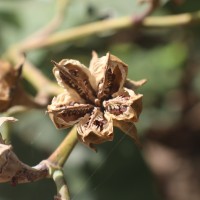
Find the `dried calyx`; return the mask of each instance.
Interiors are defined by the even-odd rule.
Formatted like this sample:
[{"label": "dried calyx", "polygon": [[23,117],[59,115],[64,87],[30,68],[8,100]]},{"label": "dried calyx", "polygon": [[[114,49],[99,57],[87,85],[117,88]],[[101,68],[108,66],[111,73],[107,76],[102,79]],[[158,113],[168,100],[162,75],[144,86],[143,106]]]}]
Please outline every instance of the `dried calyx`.
[{"label": "dried calyx", "polygon": [[[93,56],[90,64],[89,69],[78,61],[69,59],[65,59],[57,63],[53,60],[54,66],[53,72],[57,80],[59,85],[63,87],[65,91],[53,99],[51,105],[48,106],[48,113],[57,128],[67,128],[77,123],[77,129],[79,140],[94,149],[94,144],[99,144],[106,141],[111,141],[113,138],[113,126],[117,126],[120,128],[124,121],[130,124],[134,127],[134,122],[138,121],[139,116],[142,110],[142,95],[134,92],[131,88],[136,88],[145,83],[145,79],[138,82],[133,82],[127,79],[128,66],[118,58],[108,53],[99,59],[97,54],[93,51]],[[137,140],[136,133],[136,128],[129,129],[131,130],[126,129],[125,133]]]}]

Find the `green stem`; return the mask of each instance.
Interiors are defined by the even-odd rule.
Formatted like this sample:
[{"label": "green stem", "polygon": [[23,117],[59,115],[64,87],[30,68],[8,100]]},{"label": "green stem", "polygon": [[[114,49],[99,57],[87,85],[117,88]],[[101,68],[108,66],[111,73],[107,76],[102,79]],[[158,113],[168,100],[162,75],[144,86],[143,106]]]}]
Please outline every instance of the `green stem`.
[{"label": "green stem", "polygon": [[77,136],[76,127],[75,125],[69,133],[68,133],[66,137],[53,153],[50,156],[47,160],[54,165],[59,167],[63,167],[63,166],[70,154],[77,142]]},{"label": "green stem", "polygon": [[70,197],[66,182],[64,176],[63,171],[61,170],[55,170],[53,174],[53,180],[55,181],[57,189],[57,193],[58,199],[65,200],[70,200]]},{"label": "green stem", "polygon": [[[26,51],[34,49],[56,45],[60,43],[66,42],[82,38],[91,35],[107,31],[114,30],[118,30],[132,27],[137,24],[138,24],[136,19],[135,21],[133,16],[128,16],[119,18],[115,19],[112,19],[95,22],[80,26],[72,28],[68,30],[61,31],[51,35],[45,39],[41,42],[38,40],[25,45],[26,46],[21,46],[21,50]],[[147,17],[141,22],[141,26],[148,27],[171,27],[181,25],[185,25],[194,22],[199,22],[200,20],[200,11],[196,11],[198,12],[166,16],[159,16]]]},{"label": "green stem", "polygon": [[[56,10],[55,15],[51,21],[45,26],[26,39],[19,43],[14,45],[5,53],[5,57],[8,57],[13,62],[18,63],[24,56],[22,52],[26,52],[22,50],[21,46],[26,46],[37,41],[38,43],[42,43],[44,39],[44,38],[48,37],[51,33],[57,29],[62,22],[63,21],[65,12],[70,2],[70,0],[57,0],[56,3]],[[48,97],[50,95],[56,95],[62,92],[61,88],[59,87],[47,78],[31,63],[26,60],[25,64],[24,62],[23,76],[34,86],[36,90]]]},{"label": "green stem", "polygon": [[26,40],[22,41],[23,42],[19,45],[26,45],[26,43],[33,42],[34,42],[35,39],[40,39],[41,43],[43,40],[43,39],[53,32],[59,27],[62,22],[64,18],[64,15],[68,6],[70,2],[70,0],[56,0],[56,11],[54,16],[50,22],[32,35],[27,38]]}]

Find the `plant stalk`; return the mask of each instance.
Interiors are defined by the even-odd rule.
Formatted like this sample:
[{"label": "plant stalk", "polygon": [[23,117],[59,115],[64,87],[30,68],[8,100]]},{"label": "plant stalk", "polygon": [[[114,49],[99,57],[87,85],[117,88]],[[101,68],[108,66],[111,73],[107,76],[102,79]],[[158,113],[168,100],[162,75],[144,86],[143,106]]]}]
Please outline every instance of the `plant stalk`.
[{"label": "plant stalk", "polygon": [[63,166],[70,154],[77,142],[77,136],[76,127],[75,125],[67,135],[66,137],[53,153],[50,156],[47,160],[54,165],[59,167],[63,167]]}]

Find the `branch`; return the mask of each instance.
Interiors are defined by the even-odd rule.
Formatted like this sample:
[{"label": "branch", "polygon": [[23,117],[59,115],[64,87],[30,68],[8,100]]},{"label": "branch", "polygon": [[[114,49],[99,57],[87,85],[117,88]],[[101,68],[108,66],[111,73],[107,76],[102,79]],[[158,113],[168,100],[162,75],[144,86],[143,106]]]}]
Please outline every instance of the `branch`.
[{"label": "branch", "polygon": [[[56,183],[60,200],[69,200],[69,193],[64,178],[63,173],[61,169],[76,143],[77,143],[77,136],[75,126],[60,145],[47,160],[44,160],[34,167],[31,167],[20,161],[14,152],[11,145],[6,145],[0,134],[0,182],[10,182],[14,185],[21,183],[26,183],[36,181],[48,177],[52,177]],[[16,119],[12,117],[0,117],[0,126],[7,121],[16,121]]]},{"label": "branch", "polygon": [[137,1],[141,4],[147,3],[148,5],[148,7],[146,11],[141,14],[137,16],[138,15],[134,15],[132,19],[133,19],[134,24],[138,24],[142,23],[142,22],[145,18],[153,13],[160,4],[160,0],[139,0]]},{"label": "branch", "polygon": [[55,181],[57,188],[57,193],[58,193],[54,199],[57,200],[70,200],[69,192],[67,186],[64,176],[63,171],[61,170],[55,170],[53,174],[53,180]]},{"label": "branch", "polygon": [[[22,50],[21,46],[26,46],[30,44],[28,43],[42,43],[51,33],[57,29],[62,22],[64,17],[65,12],[70,0],[57,0],[55,16],[53,18],[45,27],[43,27],[31,36],[24,40],[18,44],[13,45],[6,53],[5,56],[12,60],[12,62],[16,62],[17,63],[23,56],[23,52],[26,52]],[[38,92],[39,96],[38,100],[42,100],[44,103],[48,102],[48,97],[51,95],[56,95],[60,93],[61,92],[61,88],[59,87],[43,75],[37,67],[36,67],[31,63],[27,61],[24,65],[23,74],[26,79],[33,85]]]},{"label": "branch", "polygon": [[[118,30],[132,27],[137,24],[137,20],[135,21],[134,21],[132,16],[125,16],[127,17],[123,17],[115,19],[110,19],[102,21],[95,22],[80,26],[72,28],[68,30],[61,31],[51,35],[45,39],[44,39],[42,43],[39,41],[34,41],[34,43],[30,43],[25,46],[21,46],[21,50],[23,51],[27,51],[40,48],[47,47],[74,40],[78,39],[95,34],[96,34],[107,31],[114,30]],[[148,17],[146,18],[141,22],[141,26],[146,27],[172,27],[180,25],[186,25],[195,22],[200,22],[200,11],[196,11],[198,12],[173,15],[166,16],[160,17],[162,16],[156,17],[157,16],[152,17]]]},{"label": "branch", "polygon": [[28,44],[29,42],[33,42],[33,44],[35,40],[42,42],[46,36],[47,38],[49,34],[50,34],[57,29],[62,22],[64,18],[64,16],[66,9],[70,2],[70,0],[56,0],[56,10],[55,14],[53,18],[47,25],[43,27],[32,35],[27,38],[27,39],[23,41],[18,45],[23,45],[21,46]]},{"label": "branch", "polygon": [[[39,93],[47,96],[52,95],[57,95],[61,93],[63,91],[61,87],[60,87],[52,81],[50,80],[42,74],[42,72],[30,62],[28,61],[26,61],[23,66],[23,75],[35,88],[38,92]],[[18,47],[9,50],[5,56],[6,57],[16,63],[24,57],[23,53],[20,52],[17,48]]]}]

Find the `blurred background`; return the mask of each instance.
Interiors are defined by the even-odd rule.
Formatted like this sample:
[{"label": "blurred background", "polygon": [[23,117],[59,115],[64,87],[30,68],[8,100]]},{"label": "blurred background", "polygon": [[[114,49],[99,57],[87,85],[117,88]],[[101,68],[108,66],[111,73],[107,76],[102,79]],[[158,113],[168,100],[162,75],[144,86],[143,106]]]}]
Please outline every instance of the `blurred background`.
[{"label": "blurred background", "polygon": [[[34,64],[47,76],[54,81],[51,60],[59,61],[64,58],[77,59],[88,66],[91,56],[91,51],[96,50],[101,57],[108,51],[120,58],[129,65],[129,78],[139,80],[144,78],[148,79],[148,83],[141,87],[138,92],[144,94],[144,108],[139,121],[136,125],[144,147],[140,150],[132,141],[116,128],[114,142],[109,142],[98,146],[98,153],[95,153],[81,144],[78,144],[72,153],[64,168],[72,200],[166,200],[200,200],[200,194],[200,155],[200,105],[199,101],[200,91],[200,24],[196,23],[185,26],[178,26],[171,28],[131,28],[119,31],[111,31],[86,37],[82,39],[63,43],[52,47],[44,48],[28,52],[26,57]],[[10,140],[14,150],[21,160],[30,165],[35,165],[42,160],[48,157],[66,135],[66,131],[59,131],[55,129],[45,110],[32,110],[16,115],[19,121],[10,127],[9,134]],[[55,0],[0,0],[0,52],[1,56],[12,45],[27,37],[48,23],[55,11]],[[107,18],[124,16],[142,12],[146,7],[137,4],[136,0],[98,0],[74,0],[68,5],[60,30]],[[14,187],[9,184],[0,184],[0,200],[33,200],[52,199],[56,192],[56,188],[52,180],[47,179],[35,183],[18,185]],[[177,5],[171,2],[162,1],[163,5],[153,14],[158,16],[176,14],[200,10],[200,1],[185,1],[182,5]],[[36,91],[23,79],[24,86],[28,92],[34,95]],[[3,126],[1,132],[5,131]]]}]

